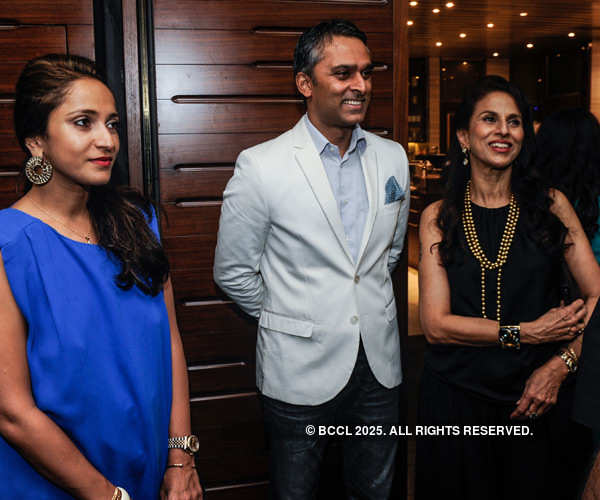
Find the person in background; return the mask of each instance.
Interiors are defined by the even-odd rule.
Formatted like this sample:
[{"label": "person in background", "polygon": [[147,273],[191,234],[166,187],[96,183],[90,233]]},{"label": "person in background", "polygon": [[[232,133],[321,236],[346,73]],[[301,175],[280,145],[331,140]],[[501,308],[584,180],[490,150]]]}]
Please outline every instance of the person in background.
[{"label": "person in background", "polygon": [[[277,138],[241,152],[234,173],[225,190],[214,265],[215,282],[247,313],[259,319],[257,346],[257,384],[262,396],[265,424],[270,444],[271,497],[280,500],[301,500],[314,498],[327,439],[319,430],[331,425],[381,426],[381,432],[399,421],[400,347],[391,274],[399,259],[406,230],[410,189],[407,157],[401,145],[363,130],[359,125],[365,118],[371,95],[372,62],[365,34],[349,21],[331,20],[307,30],[298,40],[293,61],[296,86],[306,100],[307,112],[293,128]],[[387,499],[391,491],[397,445],[396,438],[377,436],[352,437],[343,441],[344,482],[348,498]]]},{"label": "person in background", "polygon": [[[557,111],[545,119],[536,136],[537,150],[536,167],[550,186],[560,190],[569,200],[573,206],[585,233],[591,244],[596,260],[600,263],[600,124],[592,113],[582,108],[573,108]],[[598,395],[597,386],[600,381],[600,325],[599,310],[595,312],[586,328],[583,343],[574,404],[574,419],[594,430],[595,464],[592,469],[584,495],[585,500],[600,498],[600,459],[598,453],[600,446],[600,399]],[[570,288],[574,288],[568,275],[564,277]]]},{"label": "person in background", "polygon": [[159,241],[157,214],[149,202],[133,190],[108,185],[119,148],[119,117],[113,96],[89,60],[76,56],[48,55],[29,61],[18,80],[14,115],[16,135],[28,157],[24,171],[31,189],[10,208],[0,211],[0,478],[3,498],[116,500],[121,499],[200,499],[202,494],[192,458],[199,445],[191,433],[186,365],[175,316],[168,261]]},{"label": "person in background", "polygon": [[[416,499],[434,499],[457,495],[465,499],[510,500],[539,498],[563,500],[577,497],[578,481],[587,460],[588,438],[587,430],[570,420],[573,394],[573,378],[581,348],[581,332],[600,294],[600,269],[572,205],[560,190],[544,188],[532,164],[534,137],[527,101],[517,87],[498,76],[487,76],[467,92],[455,118],[457,131],[451,150],[447,190],[443,199],[429,206],[420,217],[421,260],[419,265],[420,319],[428,342],[419,405],[419,423],[426,425],[455,425],[460,435],[417,440]],[[559,270],[563,257],[584,298],[560,306]],[[473,425],[513,430],[511,436],[470,436],[465,432]],[[515,429],[528,421],[528,436],[515,435]]]}]

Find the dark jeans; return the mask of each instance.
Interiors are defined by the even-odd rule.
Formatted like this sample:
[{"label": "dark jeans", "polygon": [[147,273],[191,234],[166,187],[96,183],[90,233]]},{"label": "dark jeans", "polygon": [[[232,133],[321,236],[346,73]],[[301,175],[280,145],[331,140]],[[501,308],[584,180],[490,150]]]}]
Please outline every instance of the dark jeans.
[{"label": "dark jeans", "polygon": [[[355,426],[369,426],[361,429],[376,432],[379,425],[384,432],[388,432],[390,425],[397,425],[399,417],[399,387],[387,389],[376,380],[370,368],[361,341],[358,357],[351,377],[344,389],[330,401],[316,406],[294,405],[262,396],[265,426],[270,446],[271,499],[280,500],[307,500],[315,497],[323,455],[330,435],[319,435],[319,426],[346,426],[353,435],[342,437],[344,482],[350,499],[389,499],[394,470],[397,445],[397,436],[358,436]],[[314,426],[315,432],[310,436],[306,430],[307,426]]]}]

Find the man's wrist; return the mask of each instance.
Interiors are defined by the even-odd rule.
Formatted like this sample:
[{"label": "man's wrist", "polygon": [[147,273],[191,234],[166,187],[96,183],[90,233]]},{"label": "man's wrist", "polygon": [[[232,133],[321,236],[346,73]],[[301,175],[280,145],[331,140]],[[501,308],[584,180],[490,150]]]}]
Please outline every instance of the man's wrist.
[{"label": "man's wrist", "polygon": [[190,465],[194,464],[194,457],[182,449],[175,448],[171,448],[168,452],[168,463],[182,463],[186,465]]}]

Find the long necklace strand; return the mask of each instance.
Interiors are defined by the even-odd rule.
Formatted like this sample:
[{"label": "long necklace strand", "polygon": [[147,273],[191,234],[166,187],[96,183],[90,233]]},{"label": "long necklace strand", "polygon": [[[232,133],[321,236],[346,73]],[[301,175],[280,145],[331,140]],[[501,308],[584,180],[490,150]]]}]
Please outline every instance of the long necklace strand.
[{"label": "long necklace strand", "polygon": [[486,310],[486,303],[485,274],[486,270],[497,269],[497,296],[496,319],[499,323],[501,316],[501,284],[502,268],[506,262],[516,229],[517,223],[519,216],[519,206],[513,194],[511,196],[508,215],[496,261],[492,262],[487,258],[480,245],[472,213],[470,187],[472,182],[469,180],[465,191],[464,204],[462,219],[465,234],[469,248],[474,256],[479,261],[481,270],[481,293],[482,317],[487,319]]},{"label": "long necklace strand", "polygon": [[91,234],[84,234],[77,231],[72,228],[64,223],[44,209],[32,200],[28,200],[37,208],[47,216],[51,219],[82,239],[84,239],[86,243],[91,244],[91,238],[92,240]]}]

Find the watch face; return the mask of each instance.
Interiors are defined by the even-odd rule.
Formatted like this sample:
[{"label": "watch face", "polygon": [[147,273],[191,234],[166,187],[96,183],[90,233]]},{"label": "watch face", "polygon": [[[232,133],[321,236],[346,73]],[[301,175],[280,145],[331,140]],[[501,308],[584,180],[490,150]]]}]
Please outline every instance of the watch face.
[{"label": "watch face", "polygon": [[196,453],[199,449],[199,442],[198,438],[194,435],[190,435],[188,439],[188,446],[189,450],[193,453]]}]

